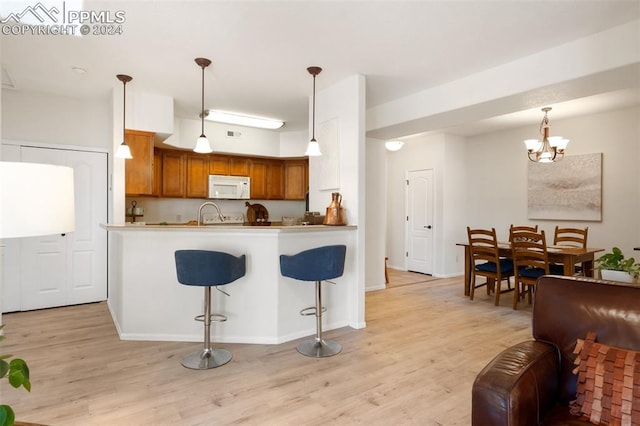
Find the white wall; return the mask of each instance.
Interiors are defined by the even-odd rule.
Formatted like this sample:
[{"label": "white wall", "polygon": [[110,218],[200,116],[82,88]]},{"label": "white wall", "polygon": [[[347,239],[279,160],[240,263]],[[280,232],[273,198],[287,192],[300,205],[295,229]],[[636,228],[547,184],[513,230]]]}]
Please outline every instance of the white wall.
[{"label": "white wall", "polygon": [[[434,262],[441,265],[443,260],[436,260],[441,254],[441,250],[443,234],[443,183],[445,135],[436,134],[434,135],[422,135],[409,138],[403,138],[405,145],[401,150],[387,153],[387,184],[386,188],[388,209],[387,218],[387,230],[386,253],[389,258],[389,266],[396,269],[405,269],[405,239],[406,211],[405,196],[407,172],[411,171],[432,169],[434,178],[434,251]],[[434,269],[433,274],[441,274],[438,270]]]},{"label": "white wall", "polygon": [[[434,254],[434,275],[447,276],[463,273],[462,249],[454,244],[466,241],[466,226],[479,227],[495,227],[500,240],[507,240],[509,224],[537,224],[548,233],[552,233],[558,221],[527,220],[527,158],[522,140],[537,136],[538,122],[528,126],[472,137],[466,139],[449,135],[424,135],[408,139],[402,151],[387,154],[387,183],[388,211],[386,243],[390,266],[404,269],[404,191],[402,187],[406,170],[434,168],[436,179],[436,235],[436,248]],[[640,224],[637,213],[640,206],[640,174],[638,166],[640,159],[640,107],[624,109],[563,120],[552,120],[551,134],[572,139],[567,149],[567,155],[603,152],[603,209],[601,222],[560,222],[565,225],[589,226],[589,246],[607,249],[617,245],[628,255],[640,258],[640,253],[633,251],[633,247],[640,246]]]},{"label": "white wall", "polygon": [[[559,121],[551,119],[551,135],[563,135],[571,140],[567,149],[567,155],[603,152],[602,189],[602,222],[562,222],[567,225],[589,226],[589,245],[608,249],[618,245],[628,256],[640,257],[640,253],[631,250],[640,245],[640,229],[637,212],[640,205],[639,173],[640,147],[640,108],[636,107]],[[508,238],[508,227],[512,222],[537,224],[548,233],[553,233],[556,221],[531,221],[527,219],[527,166],[529,161],[523,151],[522,140],[537,136],[537,124],[533,122],[531,126],[476,137],[468,139],[468,158],[473,160],[468,163],[468,202],[467,206],[469,226],[495,226],[500,239]],[[496,152],[501,157],[509,161],[495,161]],[[480,191],[484,187],[492,187],[492,191]]]},{"label": "white wall", "polygon": [[2,135],[5,140],[14,140],[39,142],[97,148],[110,149],[112,136],[112,119],[111,106],[108,99],[100,100],[87,100],[67,98],[39,93],[10,90],[2,90]]},{"label": "white wall", "polygon": [[366,241],[365,256],[365,290],[369,291],[385,288],[384,259],[386,255],[385,246],[387,218],[387,194],[385,189],[387,177],[386,168],[386,151],[383,141],[375,139],[367,139],[366,146],[366,222],[365,237]]},{"label": "white wall", "polygon": [[[365,213],[365,77],[360,75],[352,75],[329,87],[316,93],[316,123],[323,123],[332,119],[338,119],[338,146],[337,158],[339,170],[339,187],[330,189],[320,189],[319,175],[322,157],[313,157],[309,158],[309,188],[310,210],[324,212],[331,201],[331,192],[339,191],[343,197],[343,205],[346,209],[348,225],[357,225],[355,251],[358,255],[353,259],[347,259],[347,262],[356,262],[358,285],[351,288],[358,293],[357,297],[359,301],[357,311],[352,313],[351,317],[360,320],[360,326],[364,326],[365,237],[366,222]],[[309,120],[311,124],[311,99]],[[322,140],[318,140],[322,151]]]},{"label": "white wall", "polygon": [[280,132],[280,157],[304,157],[306,149],[309,139],[309,135],[307,130],[302,131]]},{"label": "white wall", "polygon": [[[464,223],[466,219],[467,193],[459,188],[465,188],[467,180],[467,163],[468,159],[466,138],[454,135],[445,135],[443,171],[442,176],[442,223],[438,230],[439,240],[442,243],[440,247],[454,247],[456,243],[460,242],[460,223]],[[455,275],[455,272],[462,270],[464,265],[463,255],[449,256],[445,250],[436,250],[434,255],[436,261],[435,270],[442,277]]]},{"label": "white wall", "polygon": [[[244,155],[267,156],[280,157],[280,135],[278,131],[253,128],[241,126],[224,124],[205,121],[205,133],[215,153],[216,152],[231,153]],[[165,140],[165,144],[180,148],[193,149],[197,139],[200,135],[202,130],[201,120],[193,119],[177,118],[175,126],[177,127],[175,134]],[[227,137],[227,130],[239,133],[239,137]]]}]

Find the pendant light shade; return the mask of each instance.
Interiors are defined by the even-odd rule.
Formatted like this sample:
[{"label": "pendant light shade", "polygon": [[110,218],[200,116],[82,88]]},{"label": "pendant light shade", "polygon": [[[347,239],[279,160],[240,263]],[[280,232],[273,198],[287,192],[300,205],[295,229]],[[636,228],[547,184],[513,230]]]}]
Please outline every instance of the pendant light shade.
[{"label": "pendant light shade", "polygon": [[304,155],[311,156],[320,156],[322,155],[319,144],[315,138],[315,103],[316,105],[315,96],[316,89],[315,84],[316,77],[322,70],[322,68],[315,66],[311,67],[308,67],[307,70],[313,77],[313,88],[312,111],[312,137],[308,144],[307,149]]},{"label": "pendant light shade", "polygon": [[204,58],[196,58],[195,61],[198,66],[202,68],[202,87],[201,110],[200,114],[201,120],[201,134],[196,141],[196,145],[193,152],[202,153],[211,153],[213,150],[204,132],[204,119],[205,115],[204,102],[204,74],[205,68],[211,64],[211,60]]},{"label": "pendant light shade", "polygon": [[532,162],[546,163],[550,163],[559,161],[563,159],[564,153],[569,140],[565,139],[560,136],[549,136],[549,120],[546,114],[553,108],[549,107],[542,108],[542,110],[545,114],[540,125],[540,132],[543,136],[543,140],[529,139],[524,141],[528,153],[528,157]]},{"label": "pendant light shade", "polygon": [[115,77],[123,83],[123,135],[122,142],[118,148],[115,154],[117,158],[129,159],[133,158],[129,147],[126,143],[125,123],[126,115],[126,84],[132,80],[132,77],[127,75],[119,74]]}]

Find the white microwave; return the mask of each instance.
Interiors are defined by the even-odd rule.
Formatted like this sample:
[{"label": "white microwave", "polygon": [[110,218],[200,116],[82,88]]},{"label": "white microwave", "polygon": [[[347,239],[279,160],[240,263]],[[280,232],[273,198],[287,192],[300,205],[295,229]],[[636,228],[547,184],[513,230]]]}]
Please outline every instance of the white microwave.
[{"label": "white microwave", "polygon": [[213,199],[250,199],[250,177],[244,176],[209,175],[208,180],[208,198]]}]

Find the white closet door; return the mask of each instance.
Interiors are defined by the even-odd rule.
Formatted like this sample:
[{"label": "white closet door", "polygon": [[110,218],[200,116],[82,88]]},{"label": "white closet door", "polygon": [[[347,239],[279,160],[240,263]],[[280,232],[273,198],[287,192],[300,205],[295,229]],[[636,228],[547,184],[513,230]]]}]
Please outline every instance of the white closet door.
[{"label": "white closet door", "polygon": [[75,211],[76,231],[66,234],[22,239],[21,262],[21,310],[28,310],[100,301],[107,299],[107,232],[98,225],[107,221],[107,154],[103,153],[45,148],[21,147],[21,161],[52,164],[68,166],[74,168]]}]

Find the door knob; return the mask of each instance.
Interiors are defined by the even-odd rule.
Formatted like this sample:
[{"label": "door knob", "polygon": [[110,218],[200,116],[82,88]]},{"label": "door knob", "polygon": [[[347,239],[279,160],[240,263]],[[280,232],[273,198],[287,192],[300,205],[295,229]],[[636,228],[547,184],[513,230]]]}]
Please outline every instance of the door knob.
[{"label": "door knob", "polygon": [[424,228],[428,229],[432,229],[432,226],[430,225],[426,225],[428,226],[424,226]]}]

